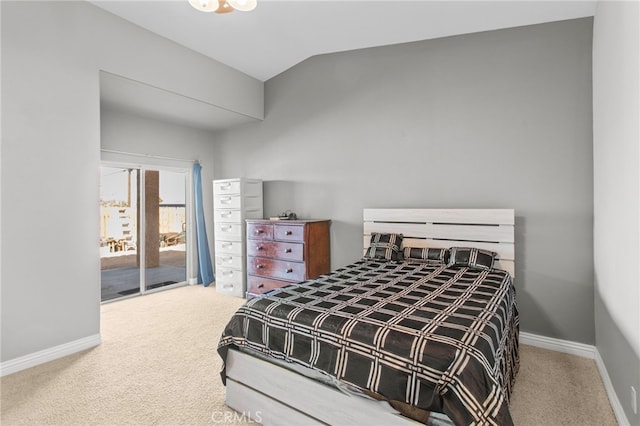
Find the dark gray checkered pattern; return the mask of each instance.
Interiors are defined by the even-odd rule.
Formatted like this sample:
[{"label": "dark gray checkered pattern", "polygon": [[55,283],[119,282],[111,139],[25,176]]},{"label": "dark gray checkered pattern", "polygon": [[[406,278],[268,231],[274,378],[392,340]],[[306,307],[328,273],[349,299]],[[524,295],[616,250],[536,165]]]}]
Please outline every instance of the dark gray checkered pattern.
[{"label": "dark gray checkered pattern", "polygon": [[401,249],[403,238],[403,234],[387,233],[374,233],[371,234],[370,245],[365,254],[365,258],[375,259],[398,260],[402,260],[402,253]]},{"label": "dark gray checkered pattern", "polygon": [[275,290],[260,298],[253,299],[238,310],[225,329],[218,348],[224,360],[228,346],[246,347],[265,354],[329,373],[340,380],[367,391],[375,392],[386,399],[407,403],[429,411],[444,412],[458,424],[512,424],[508,404],[511,386],[518,368],[518,315],[515,303],[515,293],[509,274],[500,270],[483,270],[418,262],[386,262],[374,260],[363,260],[312,281]]},{"label": "dark gray checkered pattern", "polygon": [[405,247],[403,250],[403,255],[404,259],[411,259],[422,260],[428,263],[436,264],[447,263],[448,255],[449,252],[448,249],[442,248],[425,248]]},{"label": "dark gray checkered pattern", "polygon": [[456,265],[459,266],[466,266],[474,268],[489,270],[492,268],[496,257],[496,253],[492,251],[475,248],[465,247],[453,247],[448,251],[450,252],[448,264],[450,266]]}]

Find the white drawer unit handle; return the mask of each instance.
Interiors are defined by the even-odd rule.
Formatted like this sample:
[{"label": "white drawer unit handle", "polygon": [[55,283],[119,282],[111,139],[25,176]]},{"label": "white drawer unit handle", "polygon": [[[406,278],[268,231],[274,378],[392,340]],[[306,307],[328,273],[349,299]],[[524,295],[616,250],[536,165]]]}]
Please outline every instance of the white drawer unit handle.
[{"label": "white drawer unit handle", "polygon": [[226,284],[222,286],[224,287],[222,288],[227,289],[233,289],[233,284]]},{"label": "white drawer unit handle", "polygon": [[225,184],[220,185],[220,189],[222,190],[226,190],[231,189],[231,184],[229,183]]},{"label": "white drawer unit handle", "polygon": [[233,259],[233,257],[226,257],[222,259],[224,260],[223,261],[228,263],[232,263]]},{"label": "white drawer unit handle", "polygon": [[228,248],[233,246],[233,243],[229,242],[225,242],[221,244],[221,247],[224,248]]},{"label": "white drawer unit handle", "polygon": [[220,200],[221,204],[230,204],[232,200],[232,198],[230,197],[226,197],[228,198],[222,199]]},{"label": "white drawer unit handle", "polygon": [[233,275],[233,271],[224,271],[223,270],[222,275],[228,275],[226,276]]},{"label": "white drawer unit handle", "polygon": [[231,217],[231,213],[229,212],[221,212],[221,217],[226,218]]},{"label": "white drawer unit handle", "polygon": [[228,231],[232,229],[232,226],[230,225],[225,225],[227,226],[223,226],[222,225],[221,230],[226,231]]}]

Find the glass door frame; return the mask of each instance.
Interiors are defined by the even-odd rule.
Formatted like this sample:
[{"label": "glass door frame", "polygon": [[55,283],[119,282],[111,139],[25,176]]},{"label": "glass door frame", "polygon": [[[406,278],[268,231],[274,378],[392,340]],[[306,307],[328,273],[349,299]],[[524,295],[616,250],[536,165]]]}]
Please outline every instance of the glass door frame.
[{"label": "glass door frame", "polygon": [[[140,261],[139,292],[129,295],[103,301],[100,303],[106,303],[140,295],[148,294],[195,283],[197,282],[196,269],[194,262],[196,251],[194,233],[195,220],[194,197],[193,170],[192,163],[187,161],[169,161],[169,163],[184,163],[182,164],[166,164],[167,160],[160,157],[156,158],[148,156],[143,156],[149,161],[141,162],[134,162],[105,159],[106,155],[103,151],[100,166],[127,169],[137,169],[139,177],[138,194],[141,203],[137,206],[140,219],[138,224],[139,234],[144,235],[146,225],[145,196],[145,171],[165,171],[185,173],[185,204],[186,226],[186,238],[185,281],[147,290],[146,261],[146,242],[144,237],[139,238],[137,242],[137,248]],[[136,157],[137,154],[122,154],[118,157],[126,156]]]}]

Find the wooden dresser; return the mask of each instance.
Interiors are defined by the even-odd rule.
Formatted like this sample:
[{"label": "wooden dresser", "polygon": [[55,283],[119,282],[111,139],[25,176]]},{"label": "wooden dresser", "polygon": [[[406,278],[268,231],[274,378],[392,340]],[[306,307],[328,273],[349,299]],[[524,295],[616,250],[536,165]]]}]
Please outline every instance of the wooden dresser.
[{"label": "wooden dresser", "polygon": [[213,180],[215,247],[215,258],[216,290],[221,293],[244,298],[246,290],[246,273],[245,228],[244,221],[248,218],[263,218],[263,189],[261,180],[237,178],[235,179]]},{"label": "wooden dresser", "polygon": [[279,221],[263,220],[247,220],[247,300],[272,289],[314,278],[320,275],[330,272],[330,220],[283,220]]}]

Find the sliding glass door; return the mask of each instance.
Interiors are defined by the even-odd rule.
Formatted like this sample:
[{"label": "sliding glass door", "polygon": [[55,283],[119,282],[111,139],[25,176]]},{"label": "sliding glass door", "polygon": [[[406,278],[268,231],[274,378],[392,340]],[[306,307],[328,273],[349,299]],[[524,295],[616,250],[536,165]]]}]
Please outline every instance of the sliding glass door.
[{"label": "sliding glass door", "polygon": [[186,203],[187,171],[150,169],[141,166],[133,168],[106,165],[101,168],[100,215],[101,296],[105,301],[177,285],[187,281],[187,207]]},{"label": "sliding glass door", "polygon": [[100,251],[101,273],[101,300],[104,301],[139,292],[141,271],[138,259],[138,243],[137,239],[139,210],[138,203],[138,183],[140,176],[140,170],[133,168],[109,167],[101,167],[100,202]]},{"label": "sliding glass door", "polygon": [[145,171],[145,212],[147,236],[145,250],[145,261],[146,270],[145,288],[149,290],[186,281],[186,173],[160,170],[160,171]]}]

